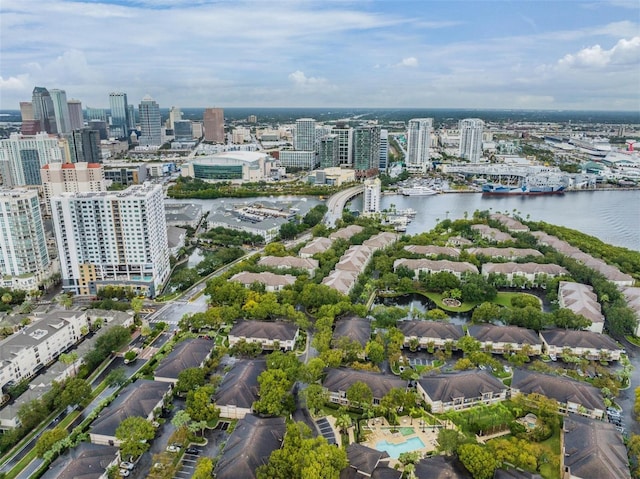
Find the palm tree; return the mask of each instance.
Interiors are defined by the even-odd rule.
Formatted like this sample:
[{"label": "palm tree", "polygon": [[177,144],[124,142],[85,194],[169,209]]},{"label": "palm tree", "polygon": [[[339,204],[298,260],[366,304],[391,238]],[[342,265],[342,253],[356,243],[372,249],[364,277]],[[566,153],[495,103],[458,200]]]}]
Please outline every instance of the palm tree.
[{"label": "palm tree", "polygon": [[72,297],[67,294],[61,294],[57,296],[56,297],[56,302],[57,302],[59,306],[63,307],[65,310],[69,308],[73,305],[73,301]]},{"label": "palm tree", "polygon": [[339,430],[341,434],[346,434],[348,428],[351,427],[352,423],[351,417],[348,414],[344,413],[340,413],[337,418],[336,416],[335,424],[336,426]]},{"label": "palm tree", "polygon": [[[66,365],[70,365],[75,363],[79,357],[78,353],[76,351],[72,351],[74,352],[60,354],[59,358],[60,362]],[[74,376],[77,375],[77,367],[74,366]]]}]

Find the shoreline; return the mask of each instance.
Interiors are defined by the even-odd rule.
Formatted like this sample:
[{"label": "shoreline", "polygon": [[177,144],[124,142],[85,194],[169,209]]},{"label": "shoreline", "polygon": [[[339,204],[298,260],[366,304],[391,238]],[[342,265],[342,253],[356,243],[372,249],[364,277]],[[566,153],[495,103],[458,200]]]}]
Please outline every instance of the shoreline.
[{"label": "shoreline", "polygon": [[[640,185],[635,187],[630,187],[618,188],[612,187],[589,189],[576,189],[564,190],[563,193],[597,192],[602,191],[635,191],[640,190]],[[440,194],[483,194],[483,191],[473,190],[445,190]],[[397,191],[386,190],[382,194],[385,196],[393,196],[391,195],[411,197],[397,192]],[[511,195],[493,195],[496,196],[528,196],[526,195],[513,194]],[[536,195],[539,196],[549,196],[545,194]]]}]

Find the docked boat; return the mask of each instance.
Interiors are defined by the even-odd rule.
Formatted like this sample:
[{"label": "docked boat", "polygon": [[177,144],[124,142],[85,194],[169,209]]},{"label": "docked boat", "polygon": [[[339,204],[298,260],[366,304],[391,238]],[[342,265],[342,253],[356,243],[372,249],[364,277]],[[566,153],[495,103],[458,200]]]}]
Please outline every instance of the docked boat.
[{"label": "docked boat", "polygon": [[566,187],[563,183],[535,180],[531,181],[528,181],[517,187],[505,185],[498,183],[488,183],[482,186],[482,191],[483,195],[538,195],[559,194],[563,194]]},{"label": "docked boat", "polygon": [[402,188],[400,191],[401,194],[405,196],[429,196],[433,195],[438,194],[438,191],[431,188],[427,186],[414,186],[412,187]]}]

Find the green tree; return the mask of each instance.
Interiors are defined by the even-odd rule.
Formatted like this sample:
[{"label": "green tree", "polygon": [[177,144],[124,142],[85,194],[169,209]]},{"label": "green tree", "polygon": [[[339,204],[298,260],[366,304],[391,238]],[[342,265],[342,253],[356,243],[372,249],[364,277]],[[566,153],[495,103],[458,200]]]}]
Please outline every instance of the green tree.
[{"label": "green tree", "polygon": [[475,352],[479,352],[481,347],[480,342],[474,338],[470,336],[465,335],[457,341],[458,350],[459,349],[463,351],[465,355],[468,355]]},{"label": "green tree", "polygon": [[207,385],[188,392],[186,403],[186,411],[194,421],[205,421],[210,422],[217,419],[219,416],[219,410],[212,401],[212,397],[215,391],[213,387]]},{"label": "green tree", "polygon": [[187,427],[192,421],[192,419],[188,412],[184,410],[180,410],[176,412],[171,420],[171,424],[177,429],[182,429],[180,428]]},{"label": "green tree", "polygon": [[303,391],[303,395],[306,401],[306,405],[309,410],[313,412],[318,411],[325,405],[329,398],[328,394],[320,384],[309,384]]},{"label": "green tree", "polygon": [[278,369],[268,369],[260,374],[258,378],[259,386],[259,399],[253,404],[253,408],[257,413],[273,416],[279,416],[292,411],[295,405],[290,391],[294,382],[290,379],[285,371]]},{"label": "green tree", "polygon": [[111,386],[117,385],[119,386],[124,384],[128,380],[127,376],[126,371],[124,367],[120,367],[113,370],[109,373],[105,379],[106,385]]},{"label": "green tree", "polygon": [[366,407],[371,405],[373,400],[373,394],[370,387],[365,383],[361,381],[356,381],[347,389],[346,394],[347,398],[351,404],[357,407]]},{"label": "green tree", "polygon": [[[78,360],[79,356],[77,352],[73,351],[69,353],[64,353],[60,354],[59,359],[61,363],[68,366],[69,365],[73,364]],[[77,367],[75,367],[74,370],[74,375],[77,375]]]},{"label": "green tree", "polygon": [[68,432],[63,428],[58,428],[60,427],[49,430],[43,431],[38,440],[35,447],[35,451],[38,457],[43,457],[45,453],[51,449],[54,444],[68,436]]},{"label": "green tree", "polygon": [[493,303],[485,302],[476,307],[473,312],[472,317],[472,323],[492,323],[500,317],[500,313],[501,307]]},{"label": "green tree", "polygon": [[7,292],[7,293],[2,294],[1,299],[2,303],[6,304],[10,304],[12,302],[13,298],[11,294]]},{"label": "green tree", "polygon": [[205,457],[198,458],[192,478],[193,479],[210,479],[212,474],[213,468],[213,462],[211,458]]},{"label": "green tree", "polygon": [[366,357],[373,363],[377,365],[383,362],[385,358],[385,353],[384,346],[379,342],[375,340],[371,340],[366,343],[365,351]]},{"label": "green tree", "polygon": [[183,369],[178,375],[178,379],[175,386],[175,391],[179,393],[186,393],[199,387],[204,385],[206,381],[204,369],[197,367]]},{"label": "green tree", "polygon": [[155,435],[155,430],[151,423],[144,418],[137,416],[132,416],[123,420],[116,430],[115,436],[120,442],[120,451],[121,457],[126,457],[130,456],[137,457],[147,451],[150,446],[149,441],[153,439]]},{"label": "green tree", "polygon": [[465,467],[472,475],[476,479],[489,479],[493,478],[495,469],[500,465],[491,452],[486,448],[476,444],[463,444],[458,449],[458,455],[460,460]]},{"label": "green tree", "polygon": [[81,403],[90,397],[92,392],[92,388],[88,381],[78,378],[71,378],[64,382],[64,389],[58,398],[57,407],[75,406]]},{"label": "green tree", "polygon": [[349,465],[344,449],[329,445],[322,436],[314,438],[309,428],[302,423],[292,423],[287,426],[287,430],[282,448],[273,451],[267,464],[259,467],[256,471],[256,478],[261,479],[324,479],[337,478],[342,470]]},{"label": "green tree", "polygon": [[454,429],[449,429],[441,428],[438,433],[437,444],[438,442],[438,451],[443,452],[447,455],[452,455],[457,449],[465,441],[465,437],[456,430]]}]

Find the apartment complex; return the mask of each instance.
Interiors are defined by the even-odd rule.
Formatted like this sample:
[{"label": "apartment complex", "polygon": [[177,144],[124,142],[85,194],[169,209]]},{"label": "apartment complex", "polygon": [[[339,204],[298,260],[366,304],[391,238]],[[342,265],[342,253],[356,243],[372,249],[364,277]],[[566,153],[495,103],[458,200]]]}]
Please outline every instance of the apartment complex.
[{"label": "apartment complex", "polygon": [[51,217],[51,198],[60,194],[70,192],[92,192],[105,191],[106,189],[104,170],[102,165],[98,163],[93,163],[82,162],[78,163],[62,163],[48,164],[42,167],[40,172],[42,180],[43,192],[45,208],[45,214]]},{"label": "apartment complex", "polygon": [[46,245],[46,240],[37,191],[22,189],[0,189],[0,274],[2,278],[1,285],[5,287],[28,290],[36,289],[49,272],[50,261]]},{"label": "apartment complex", "polygon": [[40,168],[46,164],[63,162],[66,141],[45,133],[39,133],[33,136],[14,133],[8,139],[0,140],[0,172],[4,186],[41,185]]},{"label": "apartment complex", "polygon": [[419,118],[409,120],[408,124],[407,139],[407,143],[406,166],[409,171],[418,172],[425,172],[427,168],[429,160],[429,149],[433,125],[433,118]]},{"label": "apartment complex", "polygon": [[137,293],[155,297],[170,273],[169,253],[162,186],[146,183],[132,186],[121,192],[102,192],[64,193],[52,199],[52,213],[61,266],[61,272],[64,290],[81,295],[94,295],[101,287],[109,285],[113,286],[132,287]]},{"label": "apartment complex", "polygon": [[464,119],[459,122],[460,137],[459,156],[473,163],[479,162],[482,157],[482,143],[484,124],[482,120],[475,118],[470,119]]}]

